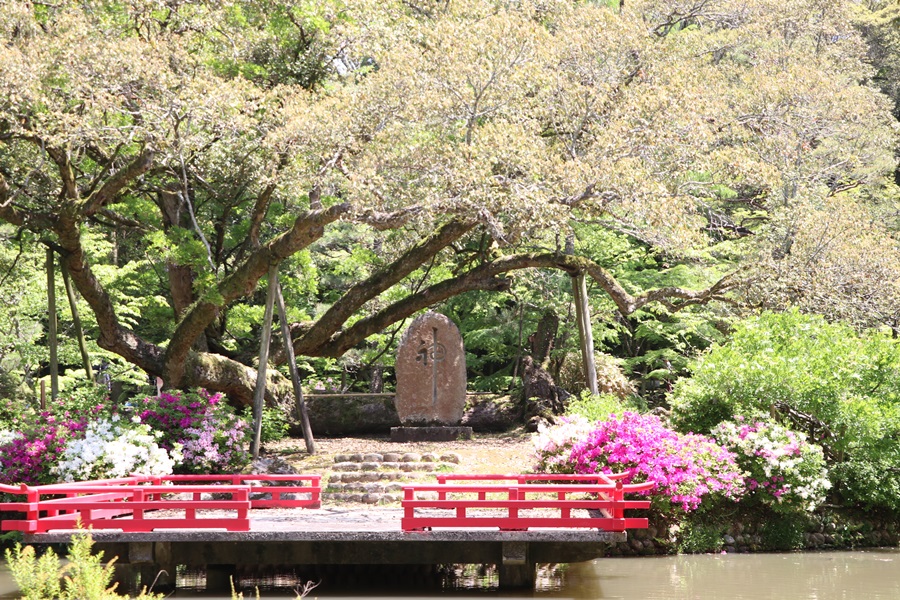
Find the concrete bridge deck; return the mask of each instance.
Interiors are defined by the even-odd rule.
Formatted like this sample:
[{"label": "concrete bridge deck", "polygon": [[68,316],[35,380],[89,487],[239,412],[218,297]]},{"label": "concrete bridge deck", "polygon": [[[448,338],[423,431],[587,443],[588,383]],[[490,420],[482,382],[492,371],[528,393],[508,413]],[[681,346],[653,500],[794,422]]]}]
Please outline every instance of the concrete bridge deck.
[{"label": "concrete bridge deck", "polygon": [[[501,587],[533,587],[536,563],[581,562],[602,556],[609,544],[626,540],[626,534],[584,529],[534,529],[526,531],[500,531],[496,529],[442,529],[427,531],[403,532],[400,526],[403,508],[340,507],[251,510],[251,530],[246,532],[210,530],[174,529],[129,533],[113,530],[92,531],[96,549],[104,551],[106,557],[118,556],[118,579],[132,590],[141,581],[152,581],[161,570],[174,574],[176,565],[207,569],[207,586],[213,588],[227,585],[229,571],[241,566],[284,565],[352,565],[494,564],[498,567]],[[48,533],[25,535],[25,543],[66,543],[73,534],[73,530],[55,530]]]}]

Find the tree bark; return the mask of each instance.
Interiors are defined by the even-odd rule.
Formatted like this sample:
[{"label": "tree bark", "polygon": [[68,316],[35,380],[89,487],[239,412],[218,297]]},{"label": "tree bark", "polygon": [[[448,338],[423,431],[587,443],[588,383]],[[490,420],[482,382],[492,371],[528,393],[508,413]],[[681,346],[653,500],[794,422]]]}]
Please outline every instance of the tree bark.
[{"label": "tree bark", "polygon": [[392,324],[430,306],[462,293],[475,290],[500,291],[508,289],[511,282],[501,276],[507,272],[529,268],[553,268],[562,270],[574,276],[582,272],[590,275],[613,300],[623,315],[628,315],[651,302],[660,302],[673,312],[690,305],[707,302],[720,296],[734,285],[729,274],[706,290],[695,291],[674,287],[660,288],[633,297],[603,268],[586,258],[554,253],[542,254],[532,253],[504,257],[482,264],[459,276],[443,281],[410,295],[359,321],[343,331],[337,331],[324,343],[312,344],[307,341],[306,333],[301,328],[291,328],[299,333],[294,342],[295,351],[298,355],[338,357],[365,339]]},{"label": "tree bark", "polygon": [[266,387],[266,375],[273,317],[273,307],[276,293],[277,279],[277,265],[272,264],[268,269],[268,284],[260,346],[259,361],[256,386],[253,405],[254,421],[254,432],[252,444],[252,460],[258,460],[261,440],[262,417]]},{"label": "tree bark", "polygon": [[165,378],[170,385],[180,387],[183,383],[185,361],[194,341],[220,313],[221,309],[235,300],[252,292],[260,278],[267,273],[269,267],[275,265],[312,243],[323,235],[325,225],[334,221],[349,210],[349,204],[338,204],[328,208],[307,212],[296,219],[292,228],[250,253],[245,261],[220,282],[217,287],[193,304],[176,327],[165,355]]},{"label": "tree bark", "polygon": [[286,315],[286,308],[280,284],[278,280],[277,269],[272,275],[275,279],[275,299],[278,312],[281,331],[295,398],[295,405],[297,416],[300,420],[308,455],[315,455],[315,445],[311,428],[306,404],[304,400],[300,379],[290,338],[289,326]]},{"label": "tree bark", "polygon": [[64,262],[61,262],[61,270],[69,304],[76,336],[87,379],[93,383],[94,378],[88,349],[77,307],[76,297]]},{"label": "tree bark", "polygon": [[594,395],[598,395],[598,388],[591,320],[590,315],[586,284],[584,274],[579,274],[572,277],[573,294],[577,321],[579,332],[580,346],[582,357],[582,365],[588,390]]},{"label": "tree bark", "polygon": [[57,313],[56,307],[55,284],[55,268],[54,251],[48,247],[46,254],[46,267],[48,298],[48,330],[49,364],[51,383],[51,400],[55,400],[59,392],[58,363]]}]

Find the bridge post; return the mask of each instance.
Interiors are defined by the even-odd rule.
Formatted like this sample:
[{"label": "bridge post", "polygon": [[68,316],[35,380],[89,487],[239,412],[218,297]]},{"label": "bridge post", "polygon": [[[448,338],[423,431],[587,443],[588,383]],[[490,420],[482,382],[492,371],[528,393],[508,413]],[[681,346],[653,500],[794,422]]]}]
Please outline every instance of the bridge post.
[{"label": "bridge post", "polygon": [[536,563],[530,562],[523,565],[498,565],[499,579],[499,585],[500,589],[519,589],[528,588],[533,589],[535,584],[535,579]]},{"label": "bridge post", "polygon": [[235,569],[234,565],[208,564],[206,567],[206,592],[227,592],[231,589],[232,579],[235,573]]},{"label": "bridge post", "polygon": [[529,588],[534,589],[536,563],[528,558],[528,543],[519,541],[503,541],[502,546],[502,562],[498,565],[499,585],[500,589]]}]

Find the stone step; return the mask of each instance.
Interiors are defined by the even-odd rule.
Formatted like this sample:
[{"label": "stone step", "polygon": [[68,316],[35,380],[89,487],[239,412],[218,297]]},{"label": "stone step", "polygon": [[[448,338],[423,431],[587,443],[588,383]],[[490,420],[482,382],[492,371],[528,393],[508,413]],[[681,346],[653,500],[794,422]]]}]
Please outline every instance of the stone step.
[{"label": "stone step", "polygon": [[347,503],[378,504],[382,505],[387,504],[400,504],[402,497],[401,493],[394,494],[390,493],[366,492],[323,492],[322,497],[324,503]]},{"label": "stone step", "polygon": [[333,472],[328,474],[327,480],[329,483],[334,482],[342,482],[346,483],[359,482],[368,482],[411,481],[421,481],[427,479],[435,479],[438,473],[429,471],[408,472],[390,471],[350,471],[337,473]]},{"label": "stone step", "polygon": [[460,455],[454,452],[447,452],[439,455],[435,453],[361,453],[339,454],[334,457],[335,464],[346,463],[449,463],[458,464],[460,461]]},{"label": "stone step", "polygon": [[335,463],[331,468],[331,472],[354,472],[367,471],[372,472],[389,471],[413,472],[418,471],[434,471],[438,470],[451,471],[456,468],[456,464],[447,462],[408,462],[404,463],[392,462],[347,462]]}]

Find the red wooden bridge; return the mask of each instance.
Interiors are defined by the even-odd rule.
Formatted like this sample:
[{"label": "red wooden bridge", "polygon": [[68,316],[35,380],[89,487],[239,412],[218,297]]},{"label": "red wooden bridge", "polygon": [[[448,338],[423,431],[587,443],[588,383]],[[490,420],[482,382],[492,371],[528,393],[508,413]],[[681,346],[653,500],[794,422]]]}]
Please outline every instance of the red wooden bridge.
[{"label": "red wooden bridge", "polygon": [[[623,484],[619,475],[437,475],[438,483],[405,485],[401,508],[322,507],[319,475],[178,475],[159,477],[135,476],[126,478],[36,486],[0,486],[0,491],[14,499],[0,504],[0,512],[19,517],[0,520],[0,529],[24,531],[27,542],[67,542],[79,526],[91,529],[96,548],[120,557],[116,564],[137,567],[143,581],[164,569],[174,574],[174,565],[182,564],[212,571],[253,564],[409,564],[488,563],[499,565],[502,586],[533,585],[535,563],[584,561],[602,555],[607,544],[624,540],[627,529],[648,527],[646,518],[626,517],[625,510],[649,508],[648,500],[626,499],[626,494],[648,491],[653,484]],[[130,569],[122,578],[126,584],[136,585]]]}]

